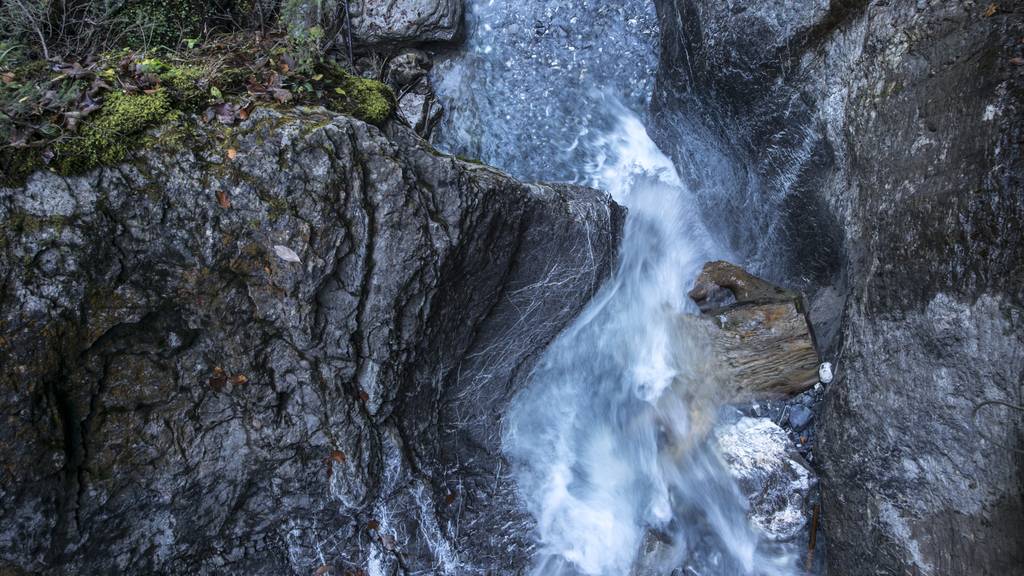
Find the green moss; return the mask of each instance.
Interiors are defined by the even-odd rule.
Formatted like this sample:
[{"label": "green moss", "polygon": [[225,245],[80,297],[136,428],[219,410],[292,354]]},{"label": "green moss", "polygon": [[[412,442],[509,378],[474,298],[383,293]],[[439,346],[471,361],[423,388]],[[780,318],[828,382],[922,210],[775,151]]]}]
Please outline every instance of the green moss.
[{"label": "green moss", "polygon": [[0,152],[0,187],[8,187],[13,188],[23,186],[30,175],[37,170],[42,169],[44,164],[37,148],[2,148]]},{"label": "green moss", "polygon": [[58,172],[67,175],[81,173],[102,165],[116,164],[124,160],[134,143],[144,130],[170,119],[171,115],[170,100],[166,90],[160,89],[152,94],[136,94],[114,93],[109,95],[96,119],[90,119],[82,128],[79,136],[61,143],[55,150]]},{"label": "green moss", "polygon": [[285,199],[276,197],[271,197],[263,200],[269,205],[268,216],[271,221],[275,222],[288,213],[289,209],[289,205]]},{"label": "green moss", "polygon": [[388,86],[378,81],[355,76],[332,64],[324,64],[324,80],[328,85],[324,91],[327,102],[327,107],[339,112],[350,115],[376,125],[380,125],[394,113],[396,106],[396,97]]},{"label": "green moss", "polygon": [[204,87],[206,83],[204,70],[196,66],[182,66],[180,67],[167,67],[160,75],[161,82],[167,90],[170,96],[178,107],[184,110],[195,110],[210,102],[209,92]]}]

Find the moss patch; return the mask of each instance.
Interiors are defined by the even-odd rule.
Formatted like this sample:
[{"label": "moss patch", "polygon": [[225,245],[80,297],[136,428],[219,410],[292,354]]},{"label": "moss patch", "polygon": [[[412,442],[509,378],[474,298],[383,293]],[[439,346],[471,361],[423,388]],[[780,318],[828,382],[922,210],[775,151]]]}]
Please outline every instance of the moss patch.
[{"label": "moss patch", "polygon": [[119,163],[125,159],[135,142],[144,130],[170,119],[171,115],[170,98],[165,90],[159,89],[151,94],[136,94],[114,93],[109,95],[99,115],[87,123],[76,138],[62,142],[56,147],[57,169],[63,175],[79,174],[99,166]]},{"label": "moss patch", "polygon": [[196,66],[182,66],[180,67],[169,67],[160,74],[161,83],[165,86],[170,96],[179,107],[184,110],[196,110],[210,102],[210,96],[207,87],[208,82],[204,70]]},{"label": "moss patch", "polygon": [[334,64],[324,64],[322,81],[327,84],[323,91],[326,107],[340,113],[347,114],[376,125],[382,125],[396,110],[396,97],[388,86],[378,81],[359,77],[351,74]]}]

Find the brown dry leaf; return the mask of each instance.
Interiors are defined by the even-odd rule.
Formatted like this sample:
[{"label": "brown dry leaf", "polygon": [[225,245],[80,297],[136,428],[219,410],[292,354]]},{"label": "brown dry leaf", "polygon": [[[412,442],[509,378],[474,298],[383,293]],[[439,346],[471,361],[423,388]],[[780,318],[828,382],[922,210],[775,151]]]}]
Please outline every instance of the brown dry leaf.
[{"label": "brown dry leaf", "polygon": [[243,374],[238,374],[232,379],[232,383],[236,385],[243,385],[249,382],[249,379]]},{"label": "brown dry leaf", "polygon": [[209,379],[209,384],[216,389],[222,388],[227,382],[227,376],[225,372],[221,367],[218,366],[213,368],[213,375]]},{"label": "brown dry leaf", "polygon": [[334,568],[330,565],[325,565],[320,566],[313,574],[313,576],[323,576],[330,573]]},{"label": "brown dry leaf", "polygon": [[367,392],[363,390],[359,390],[359,398],[362,402],[366,402],[369,400],[369,396]]},{"label": "brown dry leaf", "polygon": [[237,150],[234,148],[228,148],[227,152],[227,156],[229,160],[234,160],[237,156]]},{"label": "brown dry leaf", "polygon": [[278,102],[282,104],[286,103],[292,99],[292,93],[288,90],[281,88],[271,87],[269,91],[273,98]]},{"label": "brown dry leaf", "polygon": [[998,6],[994,3],[993,3],[988,6],[984,12],[984,17],[990,17],[996,14],[998,10]]},{"label": "brown dry leaf", "polygon": [[6,84],[7,83],[11,83],[15,80],[15,76],[13,72],[7,72],[0,75],[0,81],[2,81]]},{"label": "brown dry leaf", "polygon": [[452,504],[455,500],[455,494],[451,492],[448,492],[445,497],[445,501],[448,505]]},{"label": "brown dry leaf", "polygon": [[229,196],[226,191],[221,190],[216,191],[216,197],[218,205],[222,208],[226,209],[231,207],[231,201]]},{"label": "brown dry leaf", "polygon": [[340,463],[344,463],[347,457],[344,453],[338,450],[333,450],[330,454],[330,459],[335,462]]},{"label": "brown dry leaf", "polygon": [[1019,65],[1024,65],[1024,58],[1020,57],[1013,57],[1015,58],[1011,58],[1009,62],[1014,65],[1021,66]]},{"label": "brown dry leaf", "polygon": [[376,519],[371,519],[367,524],[367,530],[375,530],[379,529],[379,523]]}]

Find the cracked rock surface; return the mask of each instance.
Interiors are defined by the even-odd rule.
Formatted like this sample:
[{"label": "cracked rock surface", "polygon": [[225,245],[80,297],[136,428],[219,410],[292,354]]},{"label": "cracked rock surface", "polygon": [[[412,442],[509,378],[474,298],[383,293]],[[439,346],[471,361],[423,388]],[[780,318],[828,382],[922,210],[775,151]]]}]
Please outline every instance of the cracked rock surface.
[{"label": "cracked rock surface", "polygon": [[499,456],[499,416],[545,346],[573,318],[612,267],[624,214],[605,194],[578,187],[522,184],[493,169],[439,155],[404,127],[392,125],[385,131],[321,109],[259,110],[233,131],[202,126],[181,134],[168,127],[132,162],[72,179],[38,172],[23,189],[0,189],[0,395],[0,573],[308,574],[514,571],[525,553],[530,521],[517,510],[513,487]]}]

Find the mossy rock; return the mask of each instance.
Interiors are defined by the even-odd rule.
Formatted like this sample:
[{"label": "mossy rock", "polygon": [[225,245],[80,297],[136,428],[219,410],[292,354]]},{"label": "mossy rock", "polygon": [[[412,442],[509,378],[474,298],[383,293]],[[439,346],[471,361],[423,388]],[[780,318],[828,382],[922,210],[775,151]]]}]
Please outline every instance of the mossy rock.
[{"label": "mossy rock", "polygon": [[334,64],[323,64],[321,68],[325,104],[328,108],[341,113],[350,115],[372,124],[380,126],[394,113],[397,105],[396,97],[390,88],[382,82],[353,75]]},{"label": "mossy rock", "polygon": [[97,117],[90,119],[82,128],[78,136],[61,143],[55,149],[57,171],[65,175],[79,174],[99,166],[116,164],[124,160],[132,148],[141,140],[140,136],[146,129],[160,124],[170,119],[173,115],[170,98],[166,90],[159,89],[151,94],[129,94],[117,92],[109,95]]}]

